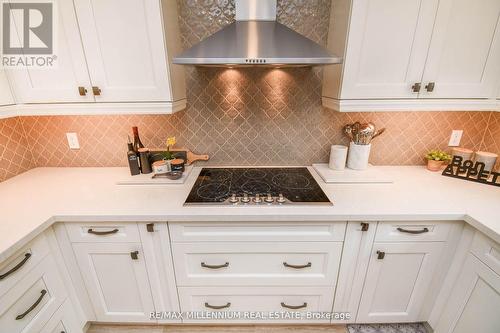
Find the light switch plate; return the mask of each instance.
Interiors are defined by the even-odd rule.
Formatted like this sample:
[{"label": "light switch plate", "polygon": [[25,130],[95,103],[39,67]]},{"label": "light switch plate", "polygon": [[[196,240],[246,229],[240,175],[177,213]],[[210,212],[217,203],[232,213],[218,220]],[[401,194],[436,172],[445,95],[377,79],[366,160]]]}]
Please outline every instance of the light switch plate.
[{"label": "light switch plate", "polygon": [[448,145],[448,146],[453,147],[457,147],[460,145],[461,137],[462,139],[463,130],[452,130],[452,131]]},{"label": "light switch plate", "polygon": [[66,133],[68,144],[70,149],[74,149],[75,150],[80,149],[77,133]]}]

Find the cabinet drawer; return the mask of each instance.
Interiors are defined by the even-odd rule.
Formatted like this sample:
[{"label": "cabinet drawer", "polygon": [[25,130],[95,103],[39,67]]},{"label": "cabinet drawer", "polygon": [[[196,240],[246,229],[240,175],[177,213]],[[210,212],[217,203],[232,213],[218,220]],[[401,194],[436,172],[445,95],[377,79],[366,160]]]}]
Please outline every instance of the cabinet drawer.
[{"label": "cabinet drawer", "polygon": [[100,223],[65,223],[66,228],[71,242],[89,242],[93,243],[106,242],[140,242],[140,238],[137,223],[117,223],[113,222],[107,223]]},{"label": "cabinet drawer", "polygon": [[342,242],[314,242],[292,243],[285,242],[275,243],[179,243],[173,244],[173,256],[178,286],[227,285],[313,285],[328,286],[335,285],[342,251]]},{"label": "cabinet drawer", "polygon": [[48,323],[44,326],[40,332],[41,333],[83,333],[82,329],[78,327],[77,321],[74,308],[69,299],[67,299],[59,308],[56,312],[50,319]]},{"label": "cabinet drawer", "polygon": [[346,222],[305,222],[301,223],[281,222],[228,222],[226,223],[169,223],[170,234],[173,242],[211,241],[224,242],[239,241],[237,242],[289,241],[343,241],[346,227]]},{"label": "cabinet drawer", "polygon": [[471,247],[471,252],[477,257],[485,264],[493,270],[500,275],[500,245],[484,235],[480,232],[476,232]]},{"label": "cabinet drawer", "polygon": [[55,262],[51,257],[46,257],[43,261],[18,282],[14,288],[13,288],[2,297],[0,303],[0,327],[3,332],[15,333],[28,332],[38,332],[43,326],[53,315],[66,297],[66,294],[62,280],[59,276]]},{"label": "cabinet drawer", "polygon": [[[303,314],[309,312],[331,312],[333,301],[334,287],[244,287],[179,287],[179,293],[181,312],[208,312],[223,311],[230,312],[226,318],[218,320],[212,319],[185,318],[184,322],[233,322],[243,321],[248,322],[254,321],[265,322],[260,318],[251,318],[245,317],[243,312],[260,312],[267,317],[271,311],[276,316],[264,321],[279,322],[290,322],[290,319],[279,318],[279,314],[288,313]],[[329,322],[329,320],[313,320],[317,322]]]},{"label": "cabinet drawer", "polygon": [[0,297],[4,294],[11,288],[17,284],[20,279],[21,279],[49,253],[49,246],[46,239],[42,234],[29,244],[12,256],[6,261],[0,264]]},{"label": "cabinet drawer", "polygon": [[395,222],[381,222],[378,224],[375,241],[381,242],[422,241],[446,241],[452,222],[427,221],[407,222],[397,221]]}]

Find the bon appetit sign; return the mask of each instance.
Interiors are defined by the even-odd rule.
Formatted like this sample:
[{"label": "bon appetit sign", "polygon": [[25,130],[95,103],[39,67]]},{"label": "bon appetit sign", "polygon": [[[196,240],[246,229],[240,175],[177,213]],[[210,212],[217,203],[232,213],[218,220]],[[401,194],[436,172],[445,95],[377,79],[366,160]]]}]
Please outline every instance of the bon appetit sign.
[{"label": "bon appetit sign", "polygon": [[500,187],[500,173],[498,172],[489,171],[485,170],[485,164],[481,162],[474,162],[470,160],[466,160],[464,161],[462,157],[458,156],[454,156],[451,162],[444,170],[442,174],[444,176],[452,177],[481,183]]}]

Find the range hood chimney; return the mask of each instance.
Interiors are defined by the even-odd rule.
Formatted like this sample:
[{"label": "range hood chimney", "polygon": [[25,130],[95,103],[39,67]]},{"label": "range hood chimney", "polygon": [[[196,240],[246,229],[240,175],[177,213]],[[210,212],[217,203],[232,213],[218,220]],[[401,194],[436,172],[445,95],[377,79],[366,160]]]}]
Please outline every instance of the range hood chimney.
[{"label": "range hood chimney", "polygon": [[276,0],[235,0],[236,10],[236,21],[195,45],[173,59],[174,64],[210,66],[306,66],[334,64],[340,63],[342,59],[332,54],[320,45],[276,21]]}]

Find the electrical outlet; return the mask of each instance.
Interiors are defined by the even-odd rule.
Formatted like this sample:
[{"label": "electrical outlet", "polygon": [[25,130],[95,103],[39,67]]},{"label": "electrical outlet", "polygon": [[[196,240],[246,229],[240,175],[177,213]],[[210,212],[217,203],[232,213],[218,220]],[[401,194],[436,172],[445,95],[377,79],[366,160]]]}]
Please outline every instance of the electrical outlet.
[{"label": "electrical outlet", "polygon": [[74,149],[75,150],[80,149],[77,133],[66,133],[68,144],[70,149]]},{"label": "electrical outlet", "polygon": [[462,139],[463,130],[452,130],[452,131],[448,145],[448,146],[453,147],[457,147],[460,145],[461,137]]}]

